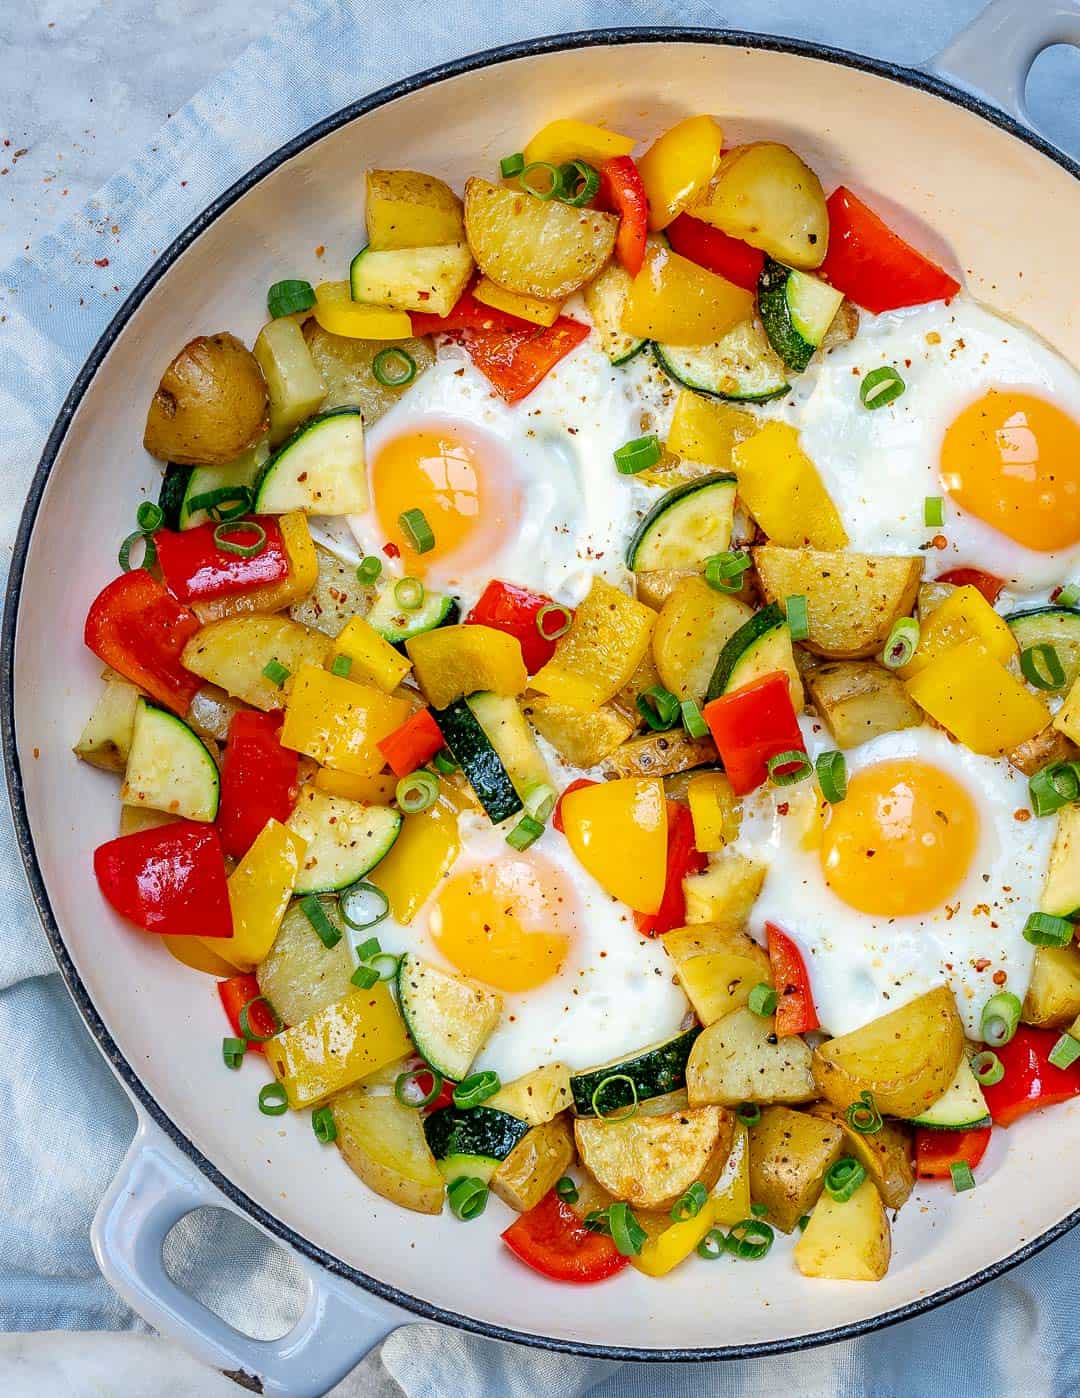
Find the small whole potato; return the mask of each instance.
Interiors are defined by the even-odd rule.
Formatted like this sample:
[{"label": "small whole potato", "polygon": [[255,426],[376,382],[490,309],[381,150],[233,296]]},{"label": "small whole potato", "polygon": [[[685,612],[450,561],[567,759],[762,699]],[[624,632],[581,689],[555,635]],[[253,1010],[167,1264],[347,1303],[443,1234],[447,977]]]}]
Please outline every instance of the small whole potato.
[{"label": "small whole potato", "polygon": [[218,465],[227,463],[257,443],[269,427],[268,389],[258,364],[251,352],[233,334],[220,333],[193,339],[178,353],[163,375],[149,407],[144,435],[144,448],[159,459],[189,465]]}]

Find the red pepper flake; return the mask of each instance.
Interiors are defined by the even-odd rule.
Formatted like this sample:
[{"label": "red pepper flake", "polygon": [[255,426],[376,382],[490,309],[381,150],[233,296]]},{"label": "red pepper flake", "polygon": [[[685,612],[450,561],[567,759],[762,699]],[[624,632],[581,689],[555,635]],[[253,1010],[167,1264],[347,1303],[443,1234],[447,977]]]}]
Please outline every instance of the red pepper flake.
[{"label": "red pepper flake", "polygon": [[316,257],[321,258],[325,255],[326,250],[325,245],[319,244],[314,250]]},{"label": "red pepper flake", "polygon": [[395,559],[400,557],[400,549],[394,542],[389,542],[384,545],[382,550],[387,557]]},{"label": "red pepper flake", "polygon": [[1007,983],[1007,973],[1003,970],[999,970],[994,973],[992,979],[995,985],[1002,986]]},{"label": "red pepper flake", "polygon": [[782,816],[786,816],[789,812],[790,808],[790,804],[788,802],[784,802],[777,805],[777,813]]},{"label": "red pepper flake", "polygon": [[936,534],[931,541],[932,547],[938,550],[945,550],[948,546],[948,542],[947,537],[941,534]]},{"label": "red pepper flake", "polygon": [[1025,808],[1018,808],[1014,813],[1014,819],[1019,822],[1025,822],[1031,819],[1031,812]]},{"label": "red pepper flake", "polygon": [[982,972],[989,968],[991,962],[989,958],[981,958],[974,962],[974,969],[978,972]]},{"label": "red pepper flake", "polygon": [[100,259],[95,259],[95,266],[102,268],[109,266],[109,257],[105,257]]}]

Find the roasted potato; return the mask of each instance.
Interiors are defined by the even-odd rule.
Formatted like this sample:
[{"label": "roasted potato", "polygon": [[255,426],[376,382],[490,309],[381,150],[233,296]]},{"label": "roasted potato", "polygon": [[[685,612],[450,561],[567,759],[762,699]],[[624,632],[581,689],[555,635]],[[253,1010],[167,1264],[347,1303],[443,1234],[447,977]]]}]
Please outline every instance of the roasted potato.
[{"label": "roasted potato", "polygon": [[[303,663],[323,666],[330,648],[328,637],[281,616],[252,614],[225,619],[202,627],[186,644],[181,656],[182,664],[193,673],[219,686],[232,696],[264,711],[279,709],[290,691],[296,674]],[[273,660],[284,666],[289,673],[280,686],[266,676],[265,669]]]},{"label": "roasted potato", "polygon": [[103,770],[122,773],[126,767],[140,690],[117,674],[110,674],[73,750],[76,756],[87,763]]},{"label": "roasted potato", "polygon": [[270,443],[275,446],[282,442],[307,418],[317,411],[326,395],[326,390],[300,326],[292,317],[282,316],[268,322],[259,333],[252,351],[266,381],[269,394],[270,428]]},{"label": "roasted potato", "polygon": [[821,664],[804,673],[804,682],[812,702],[829,729],[838,747],[842,749],[856,746],[884,733],[919,726],[923,721],[923,713],[910,697],[904,684],[894,673],[873,661],[838,661]]},{"label": "roasted potato", "polygon": [[886,1275],[891,1257],[891,1229],[881,1198],[872,1180],[867,1178],[847,1201],[837,1202],[823,1191],[812,1211],[806,1229],[796,1243],[793,1254],[796,1265],[803,1275],[843,1281],[878,1281]]},{"label": "roasted potato", "polygon": [[710,1188],[718,1177],[731,1145],[733,1114],[710,1105],[654,1115],[641,1112],[623,1121],[607,1121],[593,1117],[577,1117],[574,1123],[575,1138],[581,1161],[601,1186],[612,1195],[642,1209],[670,1209],[696,1180]]},{"label": "roasted potato", "polygon": [[843,1110],[869,1092],[881,1114],[911,1119],[921,1114],[947,1091],[953,1080],[963,1052],[964,1033],[952,990],[944,984],[854,1031],[826,1042],[813,1052],[813,1074],[822,1096]]},{"label": "roasted potato", "polygon": [[691,210],[693,216],[761,249],[787,266],[813,270],[821,264],[828,250],[829,222],[824,193],[818,177],[790,148],[774,142],[757,142],[733,148],[725,154],[705,195]]},{"label": "roasted potato", "polygon": [[509,1206],[524,1213],[542,1199],[566,1172],[575,1159],[574,1137],[566,1114],[532,1127],[494,1171],[490,1183],[491,1190]]},{"label": "roasted potato", "polygon": [[1033,776],[1044,767],[1058,762],[1074,760],[1079,752],[1074,742],[1063,733],[1050,725],[1033,737],[1007,753],[1009,763],[1027,776]]},{"label": "roasted potato", "polygon": [[759,1016],[748,1008],[739,1008],[704,1029],[692,1047],[686,1070],[687,1095],[692,1106],[710,1103],[733,1107],[745,1102],[768,1103],[799,1103],[811,1101],[818,1095],[811,1069],[812,1051],[799,1036],[777,1038],[772,1017]]},{"label": "roasted potato", "polygon": [[542,736],[573,766],[587,768],[596,766],[614,753],[634,732],[634,724],[611,704],[604,704],[590,713],[583,713],[546,696],[533,695],[523,703],[524,715]]},{"label": "roasted potato", "polygon": [[693,739],[680,728],[657,733],[650,733],[626,742],[616,749],[604,762],[604,773],[610,777],[661,777],[717,762],[718,755],[711,738]]},{"label": "roasted potato", "polygon": [[880,1130],[872,1134],[860,1134],[850,1126],[844,1113],[827,1103],[817,1103],[808,1109],[810,1115],[832,1122],[844,1131],[844,1151],[857,1158],[864,1166],[868,1175],[877,1187],[885,1204],[892,1209],[899,1209],[911,1194],[915,1180],[912,1136],[909,1128],[899,1122],[885,1121]]},{"label": "roasted potato", "polygon": [[857,333],[860,321],[858,308],[850,301],[846,299],[840,305],[821,342],[819,349],[822,354],[852,340]]},{"label": "roasted potato", "polygon": [[206,685],[195,692],[185,721],[205,740],[209,738],[221,743],[227,742],[231,723],[234,716],[245,709],[245,705],[232,698],[222,689],[215,685]]},{"label": "roasted potato", "polygon": [[430,1214],[441,1213],[445,1194],[445,1183],[425,1138],[421,1114],[414,1108],[401,1104],[390,1090],[360,1084],[338,1093],[331,1101],[337,1145],[346,1163],[373,1192],[412,1211]]},{"label": "roasted potato", "polygon": [[332,948],[324,947],[298,903],[294,903],[284,916],[270,951],[256,969],[260,992],[267,998],[287,1026],[299,1024],[327,1006],[343,998],[354,989],[350,977],[355,970],[345,937]]},{"label": "roasted potato", "polygon": [[750,1174],[751,1195],[755,1203],[767,1206],[769,1222],[785,1232],[792,1232],[803,1215],[809,1211],[821,1192],[825,1173],[843,1154],[844,1132],[835,1124],[783,1106],[774,1106],[763,1109],[759,1122],[749,1128]]},{"label": "roasted potato", "polygon": [[702,873],[683,878],[687,924],[716,923],[744,926],[754,902],[760,893],[766,872],[766,866],[750,859],[736,850],[724,850]]},{"label": "roasted potato", "polygon": [[347,622],[355,616],[365,616],[376,598],[378,590],[359,581],[355,567],[344,563],[335,555],[319,545],[315,545],[318,573],[314,588],[308,596],[291,607],[289,614],[293,621],[334,638],[339,634]]},{"label": "roasted potato", "polygon": [[1073,941],[1064,946],[1041,946],[1036,949],[1029,986],[1024,1000],[1021,1018],[1024,1023],[1049,1028],[1065,1028],[1080,1014],[1080,947]]},{"label": "roasted potato", "polygon": [[662,938],[664,947],[676,965],[679,982],[702,1024],[708,1026],[746,1005],[751,990],[756,984],[773,982],[768,955],[747,933],[732,925],[702,923],[671,930]]},{"label": "roasted potato", "polygon": [[501,1110],[526,1122],[531,1126],[538,1126],[550,1121],[573,1103],[569,1082],[569,1070],[565,1064],[553,1063],[538,1068],[502,1086],[498,1092],[486,1101],[485,1105],[491,1108]]},{"label": "roasted potato", "polygon": [[304,323],[303,333],[314,364],[326,389],[322,407],[326,410],[341,406],[357,406],[361,409],[365,428],[369,428],[394,405],[411,384],[397,387],[378,383],[372,371],[372,361],[385,348],[398,348],[407,353],[417,365],[417,377],[433,365],[435,356],[429,339],[414,338],[397,341],[364,340],[333,334],[325,330],[312,318]]},{"label": "roasted potato", "polygon": [[221,465],[230,462],[257,443],[270,426],[268,389],[256,358],[236,337],[227,333],[196,337],[183,348],[164,372],[149,408],[144,433],[144,449],[161,460],[194,465]]},{"label": "roasted potato", "polygon": [[767,600],[778,601],[783,608],[789,595],[806,596],[809,634],[803,645],[816,654],[835,659],[853,659],[880,654],[895,620],[912,613],[924,563],[920,557],[868,555],[850,552],[825,552],[808,549],[790,549],[766,543],[752,551],[760,585]]},{"label": "roasted potato", "polygon": [[556,200],[544,202],[523,191],[501,187],[481,178],[470,178],[465,186],[465,232],[472,254],[483,273],[506,290],[547,299],[563,299],[597,275],[611,255],[619,222],[614,216],[585,208],[577,209]]},{"label": "roasted potato", "polygon": [[463,202],[445,182],[433,176],[406,170],[372,170],[367,171],[365,219],[369,246],[375,251],[451,244],[464,240]]},{"label": "roasted potato", "polygon": [[708,585],[702,576],[694,575],[681,581],[663,605],[652,633],[652,652],[662,685],[682,701],[689,699],[701,704],[723,646],[753,614],[751,608],[732,596],[719,592]]},{"label": "roasted potato", "polygon": [[659,612],[675,590],[685,579],[700,576],[696,570],[666,569],[668,570],[648,570],[634,573],[635,594],[638,599]]}]

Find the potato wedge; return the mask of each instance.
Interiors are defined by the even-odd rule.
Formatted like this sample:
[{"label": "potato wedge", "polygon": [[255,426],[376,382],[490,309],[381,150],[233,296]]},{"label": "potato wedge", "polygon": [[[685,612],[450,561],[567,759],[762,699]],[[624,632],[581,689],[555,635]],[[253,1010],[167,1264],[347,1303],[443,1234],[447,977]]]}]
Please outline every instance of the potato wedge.
[{"label": "potato wedge", "polygon": [[103,770],[122,773],[126,767],[140,691],[133,685],[118,675],[110,674],[73,750],[76,756],[87,763]]},{"label": "potato wedge", "polygon": [[766,599],[785,605],[787,596],[802,595],[807,599],[809,634],[803,645],[814,653],[828,658],[853,659],[879,654],[895,620],[912,613],[923,569],[923,558],[793,549],[767,544],[752,550],[758,577]]},{"label": "potato wedge", "polygon": [[766,867],[734,849],[724,850],[702,873],[683,878],[687,924],[712,923],[744,925],[764,882]]},{"label": "potato wedge", "polygon": [[336,637],[353,616],[366,616],[377,594],[377,590],[362,583],[357,578],[355,566],[348,565],[328,550],[315,544],[318,572],[315,586],[308,596],[290,608],[289,615],[296,622],[331,637]]},{"label": "potato wedge", "polygon": [[823,1192],[814,1207],[805,1231],[796,1243],[793,1255],[796,1264],[802,1275],[844,1281],[878,1281],[886,1275],[891,1258],[891,1228],[880,1195],[871,1179],[865,1179],[849,1200],[839,1203]]},{"label": "potato wedge", "polygon": [[696,570],[667,569],[665,570],[646,570],[634,574],[635,596],[641,601],[655,610],[659,611],[677,588],[685,579],[701,576]]},{"label": "potato wedge", "polygon": [[688,1099],[693,1107],[709,1103],[734,1107],[744,1102],[765,1103],[799,1103],[813,1100],[818,1094],[811,1069],[812,1051],[798,1035],[769,1042],[775,1036],[773,1018],[756,1015],[748,1008],[739,1008],[707,1027],[695,1041],[687,1064],[686,1075]]},{"label": "potato wedge", "polygon": [[345,1162],[364,1183],[380,1196],[413,1211],[428,1214],[441,1213],[445,1195],[445,1182],[425,1139],[421,1113],[399,1102],[390,1090],[357,1085],[338,1094],[330,1101],[336,1130],[336,1144]]},{"label": "potato wedge", "polygon": [[508,290],[545,299],[563,299],[595,277],[612,254],[618,221],[614,216],[593,210],[573,208],[556,200],[542,202],[521,190],[507,189],[475,177],[466,181],[464,213],[466,237],[476,262],[487,277]]},{"label": "potato wedge", "polygon": [[844,1133],[844,1150],[862,1163],[888,1208],[899,1209],[911,1194],[916,1179],[911,1130],[899,1122],[886,1120],[878,1132],[864,1135],[850,1128],[844,1113],[827,1103],[816,1103],[808,1109],[810,1115],[829,1121],[840,1127]]},{"label": "potato wedge", "polygon": [[791,1233],[821,1194],[825,1174],[843,1153],[845,1133],[832,1123],[780,1105],[764,1108],[758,1123],[749,1129],[751,1195],[755,1203],[766,1206],[768,1222],[785,1232]]},{"label": "potato wedge", "polygon": [[286,1025],[299,1024],[328,1006],[342,999],[354,989],[350,977],[355,969],[345,937],[329,950],[320,940],[297,902],[284,915],[271,950],[256,969],[260,992],[268,999]]},{"label": "potato wedge", "polygon": [[325,397],[325,386],[314,364],[308,344],[297,321],[289,316],[282,316],[271,320],[262,328],[253,346],[253,353],[266,381],[269,394],[270,426],[270,446],[275,447],[281,444],[301,423],[318,410]]},{"label": "potato wedge", "polygon": [[266,382],[254,356],[234,335],[223,333],[195,338],[182,349],[164,372],[148,411],[143,440],[146,451],[162,460],[194,465],[222,465],[234,460],[264,437],[269,425],[269,400]]},{"label": "potato wedge", "polygon": [[701,704],[723,646],[752,615],[752,609],[736,598],[711,588],[700,575],[693,575],[681,581],[663,605],[652,633],[652,652],[662,684],[682,701],[689,699]]},{"label": "potato wedge", "polygon": [[392,407],[416,380],[405,386],[382,385],[376,380],[372,371],[373,359],[385,348],[399,348],[408,354],[417,365],[417,377],[433,365],[435,356],[429,339],[412,338],[394,341],[366,340],[334,334],[324,329],[312,318],[304,323],[303,331],[311,356],[326,389],[323,410],[341,406],[357,406],[361,409],[365,428],[369,428]]},{"label": "potato wedge", "polygon": [[868,661],[839,661],[822,664],[804,673],[804,683],[811,699],[840,749],[856,746],[882,734],[918,726],[923,722],[923,713],[910,697],[904,684],[895,674],[876,662]]},{"label": "potato wedge", "polygon": [[1043,946],[1036,949],[1029,986],[1023,1004],[1021,1019],[1024,1023],[1049,1028],[1065,1028],[1080,1014],[1080,950],[1075,941],[1060,947]]},{"label": "potato wedge", "polygon": [[384,170],[367,170],[365,219],[369,245],[374,251],[431,246],[455,243],[464,240],[463,202],[445,182],[433,176],[409,170]]},{"label": "potato wedge", "polygon": [[707,1027],[746,1005],[751,989],[758,983],[773,983],[768,955],[746,932],[728,925],[704,923],[671,930],[663,936],[663,946],[675,963],[679,981],[701,1023]]},{"label": "potato wedge", "polygon": [[[292,688],[293,678],[304,663],[322,667],[326,659],[330,644],[326,636],[281,616],[252,614],[225,619],[202,627],[185,646],[181,659],[187,669],[225,690],[228,694],[264,711],[279,709]],[[284,666],[289,673],[280,686],[265,675],[265,667],[273,660]]]},{"label": "potato wedge", "polygon": [[569,1070],[564,1063],[552,1063],[533,1070],[502,1086],[498,1092],[486,1101],[485,1105],[491,1108],[501,1110],[526,1122],[531,1126],[538,1126],[550,1121],[573,1104],[569,1081]]},{"label": "potato wedge", "polygon": [[953,1080],[963,1052],[964,1033],[952,990],[944,984],[852,1032],[828,1041],[814,1051],[813,1074],[822,1096],[842,1110],[858,1100],[864,1092],[870,1092],[880,1113],[901,1118],[915,1118],[947,1091]]},{"label": "potato wedge", "polygon": [[604,764],[605,775],[616,777],[643,776],[665,776],[717,762],[718,758],[715,746],[710,738],[692,739],[680,728],[660,733],[650,733],[624,743],[607,758]]},{"label": "potato wedge", "polygon": [[583,713],[546,696],[533,695],[523,703],[523,713],[542,736],[573,766],[585,768],[594,767],[612,755],[634,732],[634,724],[611,704],[604,704],[590,713]]},{"label": "potato wedge", "polygon": [[245,710],[246,706],[228,695],[224,690],[215,685],[208,684],[199,689],[194,696],[185,721],[205,740],[209,738],[221,743],[227,742],[231,722],[237,713]]},{"label": "potato wedge", "polygon": [[813,270],[821,264],[828,250],[829,222],[824,193],[818,177],[789,147],[774,142],[758,142],[736,147],[725,154],[703,199],[692,207],[692,215],[758,248],[790,267]]},{"label": "potato wedge", "polygon": [[1078,750],[1074,742],[1050,724],[1033,737],[1022,743],[1007,754],[1007,758],[1011,765],[1030,777],[1045,767],[1058,762],[1077,759]]},{"label": "potato wedge", "polygon": [[574,1136],[566,1114],[532,1127],[494,1171],[490,1181],[491,1190],[509,1206],[521,1212],[527,1211],[549,1192],[575,1160]]},{"label": "potato wedge", "polygon": [[696,1180],[711,1188],[718,1177],[731,1145],[734,1122],[733,1114],[711,1105],[656,1115],[640,1113],[624,1121],[605,1121],[591,1116],[574,1119],[575,1140],[583,1164],[605,1190],[635,1207],[646,1209],[670,1209]]}]

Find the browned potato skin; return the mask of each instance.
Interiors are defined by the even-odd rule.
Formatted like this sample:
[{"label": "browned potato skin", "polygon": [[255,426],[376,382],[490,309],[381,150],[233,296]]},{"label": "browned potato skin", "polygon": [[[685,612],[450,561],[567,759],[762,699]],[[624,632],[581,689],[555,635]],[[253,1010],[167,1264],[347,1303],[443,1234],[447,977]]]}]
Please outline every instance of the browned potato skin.
[{"label": "browned potato skin", "polygon": [[491,1178],[491,1190],[504,1202],[520,1212],[525,1212],[539,1202],[568,1170],[575,1158],[573,1131],[565,1113],[532,1128],[497,1167]]},{"label": "browned potato skin", "polygon": [[793,1231],[801,1217],[810,1210],[821,1192],[825,1174],[841,1155],[844,1148],[844,1131],[832,1122],[781,1106],[763,1108],[760,1121],[749,1129],[750,1173],[751,1196],[754,1202],[767,1206],[769,1223],[788,1233]]},{"label": "browned potato skin", "polygon": [[1025,775],[1030,777],[1046,766],[1061,761],[1074,760],[1079,752],[1076,745],[1064,734],[1049,724],[1045,729],[1007,754],[1008,761]]},{"label": "browned potato skin", "polygon": [[923,713],[911,698],[902,680],[874,661],[836,661],[817,665],[804,671],[804,681],[811,700],[841,749],[856,746],[884,733],[919,726],[923,721]]},{"label": "browned potato skin", "polygon": [[1047,1028],[1063,1028],[1070,1025],[1080,1013],[1080,949],[1074,941],[1062,947],[1040,947],[1036,949],[1031,979],[1023,1005],[1021,1018],[1024,1023]]},{"label": "browned potato skin", "polygon": [[718,1177],[729,1152],[734,1131],[734,1115],[716,1106],[683,1107],[662,1115],[639,1111],[632,1119],[606,1121],[593,1117],[578,1117],[574,1123],[575,1142],[583,1165],[604,1189],[635,1207],[652,1210],[670,1209],[696,1179],[710,1189]]},{"label": "browned potato skin", "polygon": [[681,728],[665,732],[645,735],[622,744],[604,763],[604,774],[609,777],[663,777],[702,766],[715,764],[718,760],[718,753],[711,738],[691,739]]},{"label": "browned potato skin", "polygon": [[163,374],[148,411],[144,435],[144,448],[157,458],[182,464],[218,465],[231,461],[257,443],[269,428],[269,398],[266,384],[255,357],[234,335],[225,332],[193,339],[181,350]]},{"label": "browned potato skin", "polygon": [[810,1115],[833,1123],[844,1131],[844,1152],[855,1156],[863,1164],[888,1208],[899,1209],[911,1194],[915,1180],[912,1133],[909,1128],[896,1121],[885,1121],[878,1132],[867,1135],[854,1131],[848,1124],[844,1113],[822,1101],[808,1108]]}]

